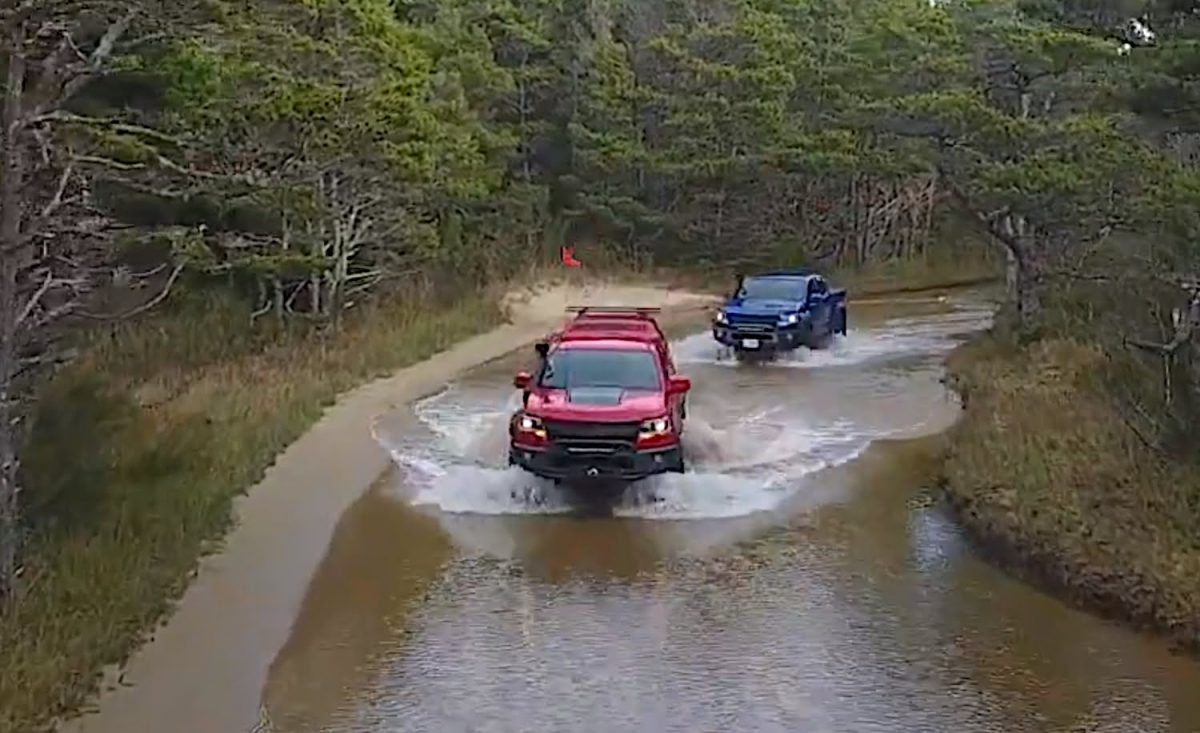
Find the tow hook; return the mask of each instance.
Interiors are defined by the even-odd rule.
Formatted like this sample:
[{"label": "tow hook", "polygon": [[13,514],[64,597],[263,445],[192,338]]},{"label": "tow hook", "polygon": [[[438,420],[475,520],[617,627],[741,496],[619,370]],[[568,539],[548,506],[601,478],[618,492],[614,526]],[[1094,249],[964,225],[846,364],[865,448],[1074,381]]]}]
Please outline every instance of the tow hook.
[{"label": "tow hook", "polygon": [[593,478],[599,476],[599,470],[594,467],[589,467],[586,472],[586,475]]}]

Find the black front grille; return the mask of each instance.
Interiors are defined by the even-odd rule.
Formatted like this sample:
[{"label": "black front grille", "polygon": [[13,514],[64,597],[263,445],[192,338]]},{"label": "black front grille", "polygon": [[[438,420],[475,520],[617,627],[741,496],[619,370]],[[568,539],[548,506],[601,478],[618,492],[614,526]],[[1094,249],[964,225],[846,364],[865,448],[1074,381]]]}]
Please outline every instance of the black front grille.
[{"label": "black front grille", "polygon": [[730,328],[737,333],[754,334],[762,334],[767,335],[775,332],[776,328],[774,324],[769,325],[761,324],[734,323]]},{"label": "black front grille", "polygon": [[612,470],[628,470],[633,468],[634,462],[632,450],[627,447],[622,450],[594,451],[575,450],[562,448],[550,454],[551,463],[560,468],[584,467]]},{"label": "black front grille", "polygon": [[634,448],[640,424],[635,422],[617,423],[605,423],[562,421],[545,421],[548,435],[554,447],[555,461],[561,465],[567,465],[579,461],[593,462],[598,459],[605,457],[616,460],[630,453]]},{"label": "black front grille", "polygon": [[573,442],[624,442],[631,443],[636,440],[640,424],[636,422],[606,423],[547,420],[545,426],[549,437],[556,442],[568,441]]},{"label": "black front grille", "polygon": [[779,316],[775,315],[753,315],[737,314],[739,315],[729,317],[730,324],[739,327],[751,327],[756,326],[773,328],[777,324]]}]

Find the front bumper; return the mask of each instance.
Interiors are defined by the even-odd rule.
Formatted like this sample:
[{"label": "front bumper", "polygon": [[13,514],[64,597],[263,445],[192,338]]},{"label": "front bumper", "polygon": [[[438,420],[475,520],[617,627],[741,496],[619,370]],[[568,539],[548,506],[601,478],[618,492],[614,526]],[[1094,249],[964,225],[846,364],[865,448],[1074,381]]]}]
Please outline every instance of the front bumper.
[{"label": "front bumper", "polygon": [[661,449],[638,451],[630,449],[607,452],[573,452],[561,446],[552,444],[545,449],[535,449],[510,442],[509,463],[540,477],[554,480],[599,481],[609,480],[634,481],[662,473],[683,471],[682,451],[678,445]]},{"label": "front bumper", "polygon": [[727,324],[713,323],[712,328],[713,338],[720,344],[739,350],[768,352],[790,350],[808,342],[811,328],[807,322],[803,321],[794,325],[769,327],[736,324]]}]

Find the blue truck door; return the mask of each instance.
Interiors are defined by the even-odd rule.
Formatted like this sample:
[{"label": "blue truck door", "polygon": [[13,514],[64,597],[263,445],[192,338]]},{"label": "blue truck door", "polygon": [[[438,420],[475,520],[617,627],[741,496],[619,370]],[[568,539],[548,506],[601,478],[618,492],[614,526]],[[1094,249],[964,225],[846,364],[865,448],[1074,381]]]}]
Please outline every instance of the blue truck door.
[{"label": "blue truck door", "polygon": [[808,283],[808,306],[812,315],[813,331],[818,334],[824,334],[830,330],[831,309],[828,299],[828,289],[822,278],[814,276]]}]

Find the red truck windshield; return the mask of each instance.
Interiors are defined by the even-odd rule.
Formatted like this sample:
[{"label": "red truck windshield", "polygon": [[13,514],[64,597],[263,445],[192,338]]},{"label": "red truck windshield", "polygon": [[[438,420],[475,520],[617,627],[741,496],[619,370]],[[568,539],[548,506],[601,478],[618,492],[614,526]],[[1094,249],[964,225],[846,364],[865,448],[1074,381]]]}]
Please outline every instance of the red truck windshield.
[{"label": "red truck windshield", "polygon": [[648,351],[641,351],[598,349],[560,349],[549,356],[540,376],[538,384],[543,387],[554,389],[570,389],[594,387],[604,387],[658,391],[661,387],[659,368],[654,354]]}]

